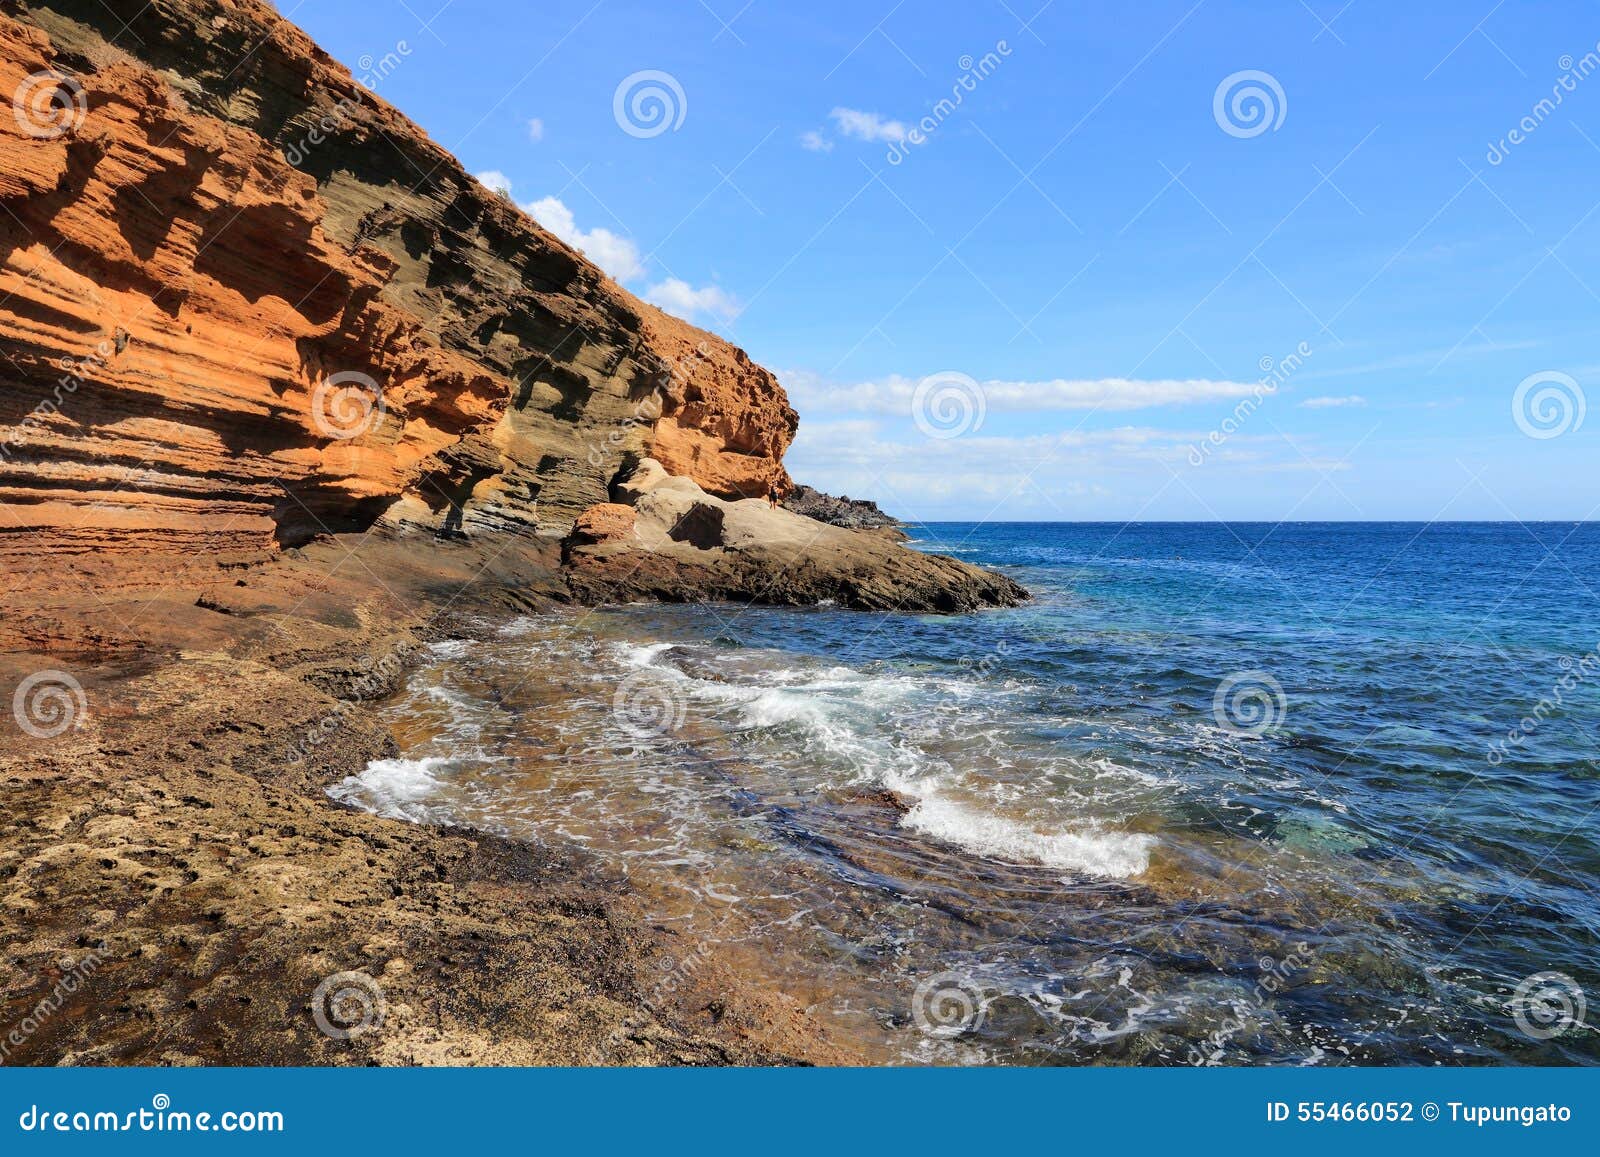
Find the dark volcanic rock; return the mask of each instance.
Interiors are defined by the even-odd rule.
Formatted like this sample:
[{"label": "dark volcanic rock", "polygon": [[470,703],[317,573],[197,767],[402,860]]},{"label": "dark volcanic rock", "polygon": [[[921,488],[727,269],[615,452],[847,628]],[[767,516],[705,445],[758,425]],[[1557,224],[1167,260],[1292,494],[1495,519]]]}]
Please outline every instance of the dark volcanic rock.
[{"label": "dark volcanic rock", "polygon": [[863,499],[852,499],[847,496],[832,496],[807,485],[799,485],[781,504],[786,509],[831,525],[851,529],[869,529],[900,526],[899,520],[881,511],[875,502]]}]

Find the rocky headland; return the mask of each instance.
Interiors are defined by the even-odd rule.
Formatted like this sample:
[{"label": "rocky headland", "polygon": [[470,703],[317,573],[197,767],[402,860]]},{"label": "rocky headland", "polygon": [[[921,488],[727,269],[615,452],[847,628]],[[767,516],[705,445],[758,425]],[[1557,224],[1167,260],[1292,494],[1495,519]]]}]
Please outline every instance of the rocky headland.
[{"label": "rocky headland", "polygon": [[[633,916],[625,884],[594,873],[579,853],[382,819],[333,805],[323,789],[395,747],[364,705],[392,692],[425,642],[510,612],[638,598],[837,604],[882,612],[955,612],[1016,603],[1027,594],[1006,577],[900,545],[889,533],[800,506],[782,459],[799,422],[777,379],[735,346],[643,303],[470,174],[380,96],[385,61],[358,79],[260,0],[0,0],[0,90],[16,96],[0,132],[0,686],[12,700],[0,753],[6,808],[0,819],[0,1045],[5,1063],[712,1063],[842,1059],[797,1007],[708,962],[664,987],[656,960],[685,950]],[[384,1031],[343,1040],[318,1029],[310,1005],[320,980],[351,970],[380,980],[388,1003]]]},{"label": "rocky headland", "polygon": [[874,501],[826,494],[810,486],[801,484],[796,486],[782,501],[783,508],[829,524],[850,529],[872,529],[901,526],[901,521],[882,511]]}]

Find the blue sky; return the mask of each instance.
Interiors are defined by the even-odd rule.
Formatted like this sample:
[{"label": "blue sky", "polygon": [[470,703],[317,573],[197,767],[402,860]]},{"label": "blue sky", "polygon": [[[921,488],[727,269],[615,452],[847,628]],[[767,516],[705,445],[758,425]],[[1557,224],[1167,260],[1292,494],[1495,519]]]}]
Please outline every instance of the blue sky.
[{"label": "blue sky", "polygon": [[[1600,508],[1600,415],[1580,420],[1600,389],[1600,12],[1592,3],[1128,2],[808,3],[732,0],[674,3],[375,0],[362,4],[282,0],[281,10],[353,69],[406,43],[408,53],[376,88],[439,141],[638,292],[735,340],[784,380],[803,422],[788,463],[798,479],[919,519],[1581,519]],[[666,95],[666,120],[629,103],[642,86]]]}]

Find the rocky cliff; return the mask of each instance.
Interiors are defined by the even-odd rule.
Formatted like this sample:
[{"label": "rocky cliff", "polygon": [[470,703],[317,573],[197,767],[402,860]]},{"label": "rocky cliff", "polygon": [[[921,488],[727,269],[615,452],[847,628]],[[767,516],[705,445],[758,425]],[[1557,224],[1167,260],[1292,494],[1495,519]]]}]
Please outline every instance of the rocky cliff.
[{"label": "rocky cliff", "polygon": [[[635,590],[614,560],[597,586],[595,552],[555,551],[587,510],[614,500],[621,482],[648,461],[716,502],[781,501],[793,488],[781,460],[799,420],[775,378],[738,348],[638,300],[499,194],[486,188],[373,90],[403,61],[391,54],[357,79],[262,0],[0,0],[0,91],[12,93],[13,115],[0,123],[0,564],[37,619],[66,572],[87,580],[95,596],[201,581],[221,567],[257,565],[321,536],[378,531],[440,539],[526,540],[528,558],[585,563],[566,595],[593,600],[655,592],[927,610],[1011,602],[1025,596],[1014,584],[863,537],[820,535],[745,511],[740,524],[767,527],[778,545],[700,537],[649,562],[650,584]],[[37,644],[58,633],[49,623],[25,632]],[[786,590],[784,576],[804,573],[804,586]]]},{"label": "rocky cliff", "polygon": [[380,519],[456,529],[563,530],[583,508],[603,500],[618,469],[649,454],[721,497],[783,496],[790,484],[780,460],[798,420],[773,376],[726,342],[640,302],[510,204],[472,179],[451,156],[265,4],[251,0],[7,0],[0,16],[0,91],[15,94],[15,117],[0,118],[0,351],[0,497],[7,509],[7,548],[70,558],[132,545],[211,554],[302,542],[319,532],[363,529]]}]

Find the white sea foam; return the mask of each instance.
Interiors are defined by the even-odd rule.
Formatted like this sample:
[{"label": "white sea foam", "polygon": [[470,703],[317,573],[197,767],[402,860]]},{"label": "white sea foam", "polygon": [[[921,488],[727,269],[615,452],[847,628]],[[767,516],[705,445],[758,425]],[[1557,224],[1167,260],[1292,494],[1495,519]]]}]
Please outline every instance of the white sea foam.
[{"label": "white sea foam", "polygon": [[632,668],[663,667],[655,662],[656,657],[674,648],[677,644],[671,643],[633,644],[628,643],[617,643],[614,650],[623,665]]},{"label": "white sea foam", "polygon": [[347,802],[388,817],[423,822],[431,819],[434,809],[423,802],[434,799],[443,784],[435,773],[448,765],[450,760],[442,755],[416,759],[396,758],[371,761],[364,771],[329,787],[326,793],[336,800]]},{"label": "white sea foam", "polygon": [[1046,832],[1008,818],[985,812],[934,793],[920,799],[902,821],[905,827],[989,857],[1015,862],[1036,863],[1048,867],[1106,877],[1131,877],[1145,872],[1155,837],[1140,834],[1095,832]]}]

